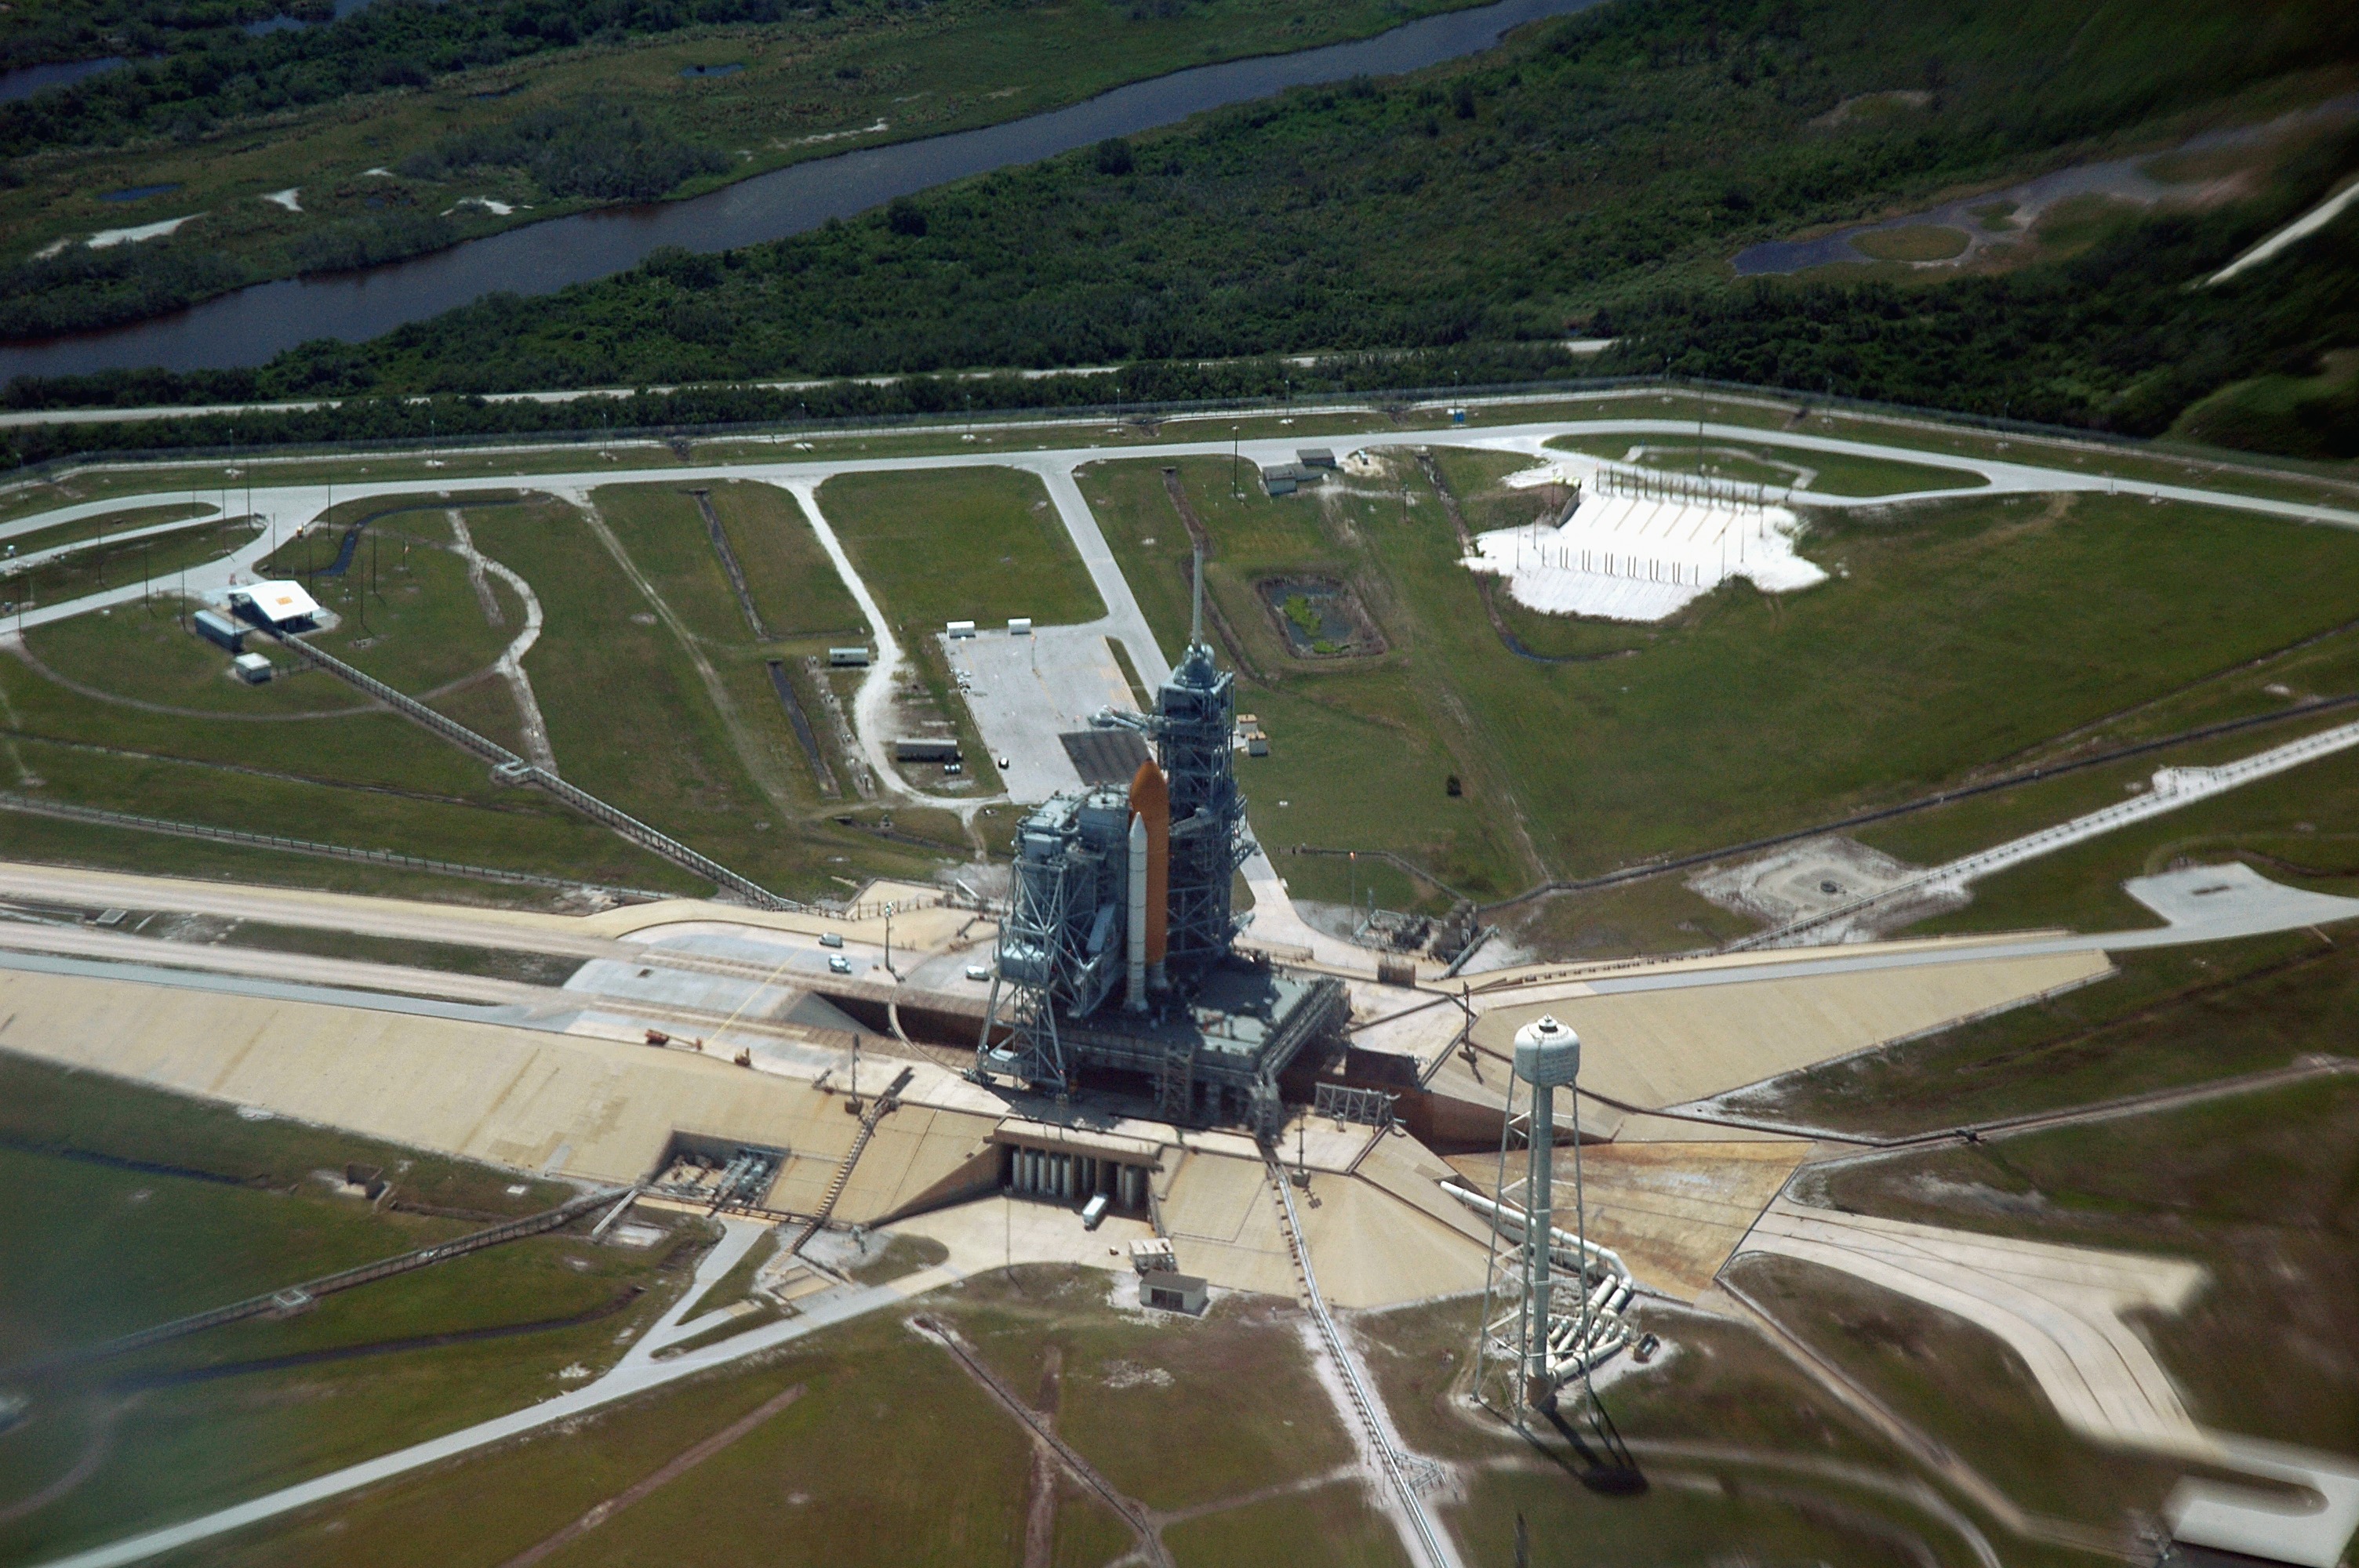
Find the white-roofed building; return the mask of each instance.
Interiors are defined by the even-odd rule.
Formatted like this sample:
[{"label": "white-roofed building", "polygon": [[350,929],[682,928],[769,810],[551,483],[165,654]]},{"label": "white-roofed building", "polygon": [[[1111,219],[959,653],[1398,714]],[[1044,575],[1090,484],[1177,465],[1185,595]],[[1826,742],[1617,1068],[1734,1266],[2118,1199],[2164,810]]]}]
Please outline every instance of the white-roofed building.
[{"label": "white-roofed building", "polygon": [[230,607],[240,618],[281,631],[310,630],[323,610],[300,584],[291,580],[268,580],[229,589]]}]

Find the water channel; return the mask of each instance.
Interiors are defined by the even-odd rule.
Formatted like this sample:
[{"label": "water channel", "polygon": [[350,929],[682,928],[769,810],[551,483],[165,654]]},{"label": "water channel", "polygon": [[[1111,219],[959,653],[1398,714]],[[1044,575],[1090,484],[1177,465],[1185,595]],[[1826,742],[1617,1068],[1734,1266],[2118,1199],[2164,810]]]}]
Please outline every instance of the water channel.
[{"label": "water channel", "polygon": [[365,340],[501,290],[536,295],[625,270],[662,245],[711,253],[785,237],[938,185],[1171,124],[1201,112],[1269,96],[1288,88],[1409,71],[1490,49],[1509,30],[1538,19],[1584,10],[1600,0],[1501,0],[1495,5],[1422,18],[1364,40],[1200,67],[1127,85],[1074,105],[972,131],[842,153],[776,170],[684,201],[596,211],[524,226],[423,256],[361,271],[255,285],[165,317],[97,332],[0,347],[0,383],[20,375],[60,375],[149,365],[179,370],[250,366],[312,339]]}]

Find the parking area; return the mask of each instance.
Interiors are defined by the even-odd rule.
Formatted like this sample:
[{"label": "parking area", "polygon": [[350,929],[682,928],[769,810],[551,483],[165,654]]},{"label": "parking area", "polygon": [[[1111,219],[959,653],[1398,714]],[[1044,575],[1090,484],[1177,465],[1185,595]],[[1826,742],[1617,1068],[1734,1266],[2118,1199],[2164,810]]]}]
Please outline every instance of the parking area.
[{"label": "parking area", "polygon": [[1047,627],[1021,636],[991,630],[973,638],[943,638],[946,654],[985,744],[990,748],[1012,800],[1029,803],[1044,800],[1056,792],[1082,788],[1082,778],[1058,739],[1060,734],[1087,729],[1090,716],[1103,708],[1136,708],[1136,700],[1100,623],[1090,627]]}]

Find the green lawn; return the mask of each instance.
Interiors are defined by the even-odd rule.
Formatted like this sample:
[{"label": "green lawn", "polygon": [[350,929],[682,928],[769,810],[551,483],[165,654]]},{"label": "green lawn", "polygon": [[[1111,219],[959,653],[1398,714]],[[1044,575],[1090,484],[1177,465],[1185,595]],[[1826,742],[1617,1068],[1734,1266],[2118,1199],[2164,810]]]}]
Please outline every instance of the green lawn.
[{"label": "green lawn", "polygon": [[[1274,756],[1243,764],[1259,831],[1273,842],[1401,849],[1446,881],[1495,895],[1538,879],[1506,854],[1519,821],[1555,875],[1591,874],[1650,855],[1734,842],[1913,795],[2339,623],[2359,579],[2359,545],[2343,535],[2185,507],[2100,497],[1997,499],[1921,504],[1884,521],[1838,516],[1814,523],[1804,551],[1841,575],[1808,592],[1773,597],[1734,583],[1657,628],[1558,621],[1571,634],[1628,655],[1553,666],[1516,656],[1498,639],[1430,488],[1400,463],[1389,479],[1272,501],[1256,490],[1234,499],[1222,459],[1181,464],[1180,478],[1217,546],[1207,583],[1247,659],[1239,701],[1269,720]],[[1176,646],[1186,614],[1185,535],[1152,463],[1090,469],[1085,492],[1159,637]],[[1358,589],[1394,650],[1383,659],[1323,670],[1286,659],[1250,594],[1256,572],[1334,567]],[[1495,488],[1501,459],[1467,468],[1446,448],[1438,457],[1473,530],[1533,504]],[[1462,777],[1463,827],[1435,815],[1462,809],[1438,788],[1451,772]],[[1317,896],[1337,897],[1343,877],[1307,871]]]},{"label": "green lawn", "polygon": [[[238,773],[167,757],[128,757],[18,737],[13,741],[16,757],[40,781],[39,796],[160,819],[292,837],[357,849],[392,849],[429,859],[640,887],[692,891],[703,885],[599,826],[534,793],[512,789],[493,801],[438,799],[255,773]],[[155,835],[151,839],[152,870],[168,873],[182,855],[211,848],[190,840]],[[393,743],[438,748],[442,744],[405,725]]]},{"label": "green lawn", "polygon": [[[1974,884],[1973,903],[1918,926],[1927,932],[2004,930],[2047,925],[2090,930],[2149,927],[2160,922],[2120,890],[2124,879],[2162,871],[2182,860],[2199,864],[2243,860],[2273,881],[2346,895],[2359,888],[2359,758],[2343,752],[2025,862]],[[1985,846],[2120,799],[2158,766],[2213,763],[2260,752],[2302,732],[2292,728],[2224,738],[2014,792],[1907,818],[1861,837],[1906,859],[1935,860],[1951,845]]]},{"label": "green lawn", "polygon": [[[251,633],[247,646],[272,658],[280,677],[253,687],[233,677],[229,653],[197,634],[187,620],[193,606],[175,598],[150,605],[124,607],[112,615],[85,614],[35,629],[27,633],[27,645],[44,666],[76,683],[125,704],[156,705],[201,720],[218,715],[234,718],[365,713],[371,706],[363,695],[323,672],[302,668],[266,637]],[[200,724],[212,734],[227,730],[244,739],[255,732],[246,725]],[[158,731],[133,710],[120,716],[131,727]],[[316,727],[306,723],[298,730],[310,738]]]},{"label": "green lawn", "polygon": [[582,966],[578,958],[519,949],[382,936],[346,930],[244,921],[228,924],[218,939],[228,945],[272,951],[320,955],[459,974],[480,975],[545,986],[558,986]]},{"label": "green lawn", "polygon": [[[526,627],[524,601],[505,580],[486,572],[484,582],[500,613],[496,624],[484,613],[462,558],[456,553],[444,503],[379,501],[337,508],[327,527],[316,528],[262,565],[266,572],[297,579],[342,623],[307,641],[409,695],[421,697],[485,670]],[[338,578],[319,575],[335,560],[345,523],[368,520],[348,570]],[[499,502],[466,507],[468,516],[484,515]],[[284,665],[294,665],[292,656],[275,655]]]},{"label": "green lawn", "polygon": [[[4,818],[9,856],[26,860],[179,876],[484,906],[546,908],[559,901],[558,890],[392,868],[292,852],[192,840],[135,829],[62,821],[11,812]],[[8,757],[8,748],[0,745],[0,762]],[[659,864],[651,869],[659,874],[671,870]]]},{"label": "green lawn", "polygon": [[1042,625],[1088,622],[1106,613],[1038,477],[1020,470],[980,467],[844,475],[829,481],[819,492],[820,504],[865,584],[890,618],[915,635],[936,633],[950,620],[972,620],[984,626],[1025,615]]},{"label": "green lawn", "polygon": [[1545,669],[1505,655],[1455,571],[1449,540],[1416,536],[1430,593],[1468,608],[1429,616],[1423,657],[1440,659],[1493,744],[1560,871],[1595,870],[1644,854],[1735,841],[1926,791],[2045,739],[2340,622],[2359,579],[2359,542],[2327,533],[2181,507],[2084,496],[2054,503],[1968,501],[1914,507],[1889,523],[1843,518],[1814,524],[1805,553],[1845,575],[1800,594],[1771,598],[1737,583],[1712,596],[1652,646],[1631,658]]},{"label": "green lawn", "polygon": [[1755,1255],[1731,1264],[1731,1277],[1785,1325],[1913,1424],[1945,1444],[2025,1509],[2092,1526],[2118,1526],[2128,1509],[2152,1518],[2190,1465],[2180,1459],[2094,1444],[2066,1429],[2020,1359],[1995,1336],[1964,1320],[1820,1265]]},{"label": "green lawn", "polygon": [[1716,905],[1689,889],[1676,873],[1588,892],[1553,895],[1501,916],[1504,935],[1541,954],[1584,959],[1602,959],[1691,950],[1717,946],[1760,929],[1760,923]]},{"label": "green lawn", "polygon": [[[161,604],[128,607],[36,629],[27,644],[40,665],[0,658],[1,788],[45,789],[52,797],[144,815],[658,890],[698,892],[705,885],[537,794],[495,785],[482,762],[369,705],[334,678],[276,654],[285,677],[254,688],[228,678],[225,655]],[[724,717],[679,638],[652,609],[571,508],[493,495],[463,510],[482,550],[532,581],[549,619],[528,665],[566,774],[760,881],[816,892],[829,887],[819,867],[833,853],[847,872],[922,873],[931,861],[874,836],[802,824],[821,803],[690,497],[647,484],[602,490],[618,541],[680,621],[730,706]],[[279,553],[289,571],[332,562],[344,524],[371,519],[350,573],[310,580],[344,621],[318,643],[514,750],[522,744],[521,719],[506,685],[483,673],[526,623],[523,603],[504,581],[486,577],[501,624],[490,623],[455,552],[443,503],[395,498],[340,506],[327,529]],[[261,861],[204,844],[12,817],[12,843],[35,852],[209,874]],[[722,503],[747,542],[742,558],[782,594],[815,543],[799,519],[757,502],[742,509],[723,485]],[[393,886],[370,870],[277,859],[271,876],[336,886]],[[822,617],[842,589],[788,595]]]},{"label": "green lawn", "polygon": [[149,539],[125,541],[110,537],[0,579],[0,600],[35,606],[52,605],[127,586],[146,585],[159,595],[171,589],[176,575],[183,568],[213,561],[252,540],[259,530],[243,516],[195,526]]},{"label": "green lawn", "polygon": [[749,589],[773,639],[831,637],[844,642],[864,641],[868,634],[858,609],[793,495],[773,485],[746,481],[728,481],[712,485],[710,496],[746,578]]},{"label": "green lawn", "polygon": [[[1890,1564],[1894,1526],[1925,1541],[1939,1562],[1964,1568],[1973,1562],[1954,1535],[1905,1505],[1832,1478],[1814,1466],[1849,1465],[1891,1477],[1908,1465],[1776,1347],[1745,1325],[1694,1313],[1640,1310],[1642,1325],[1662,1336],[1664,1353],[1647,1368],[1625,1367],[1600,1392],[1621,1438],[1631,1444],[1650,1486],[1639,1496],[1616,1496],[1584,1485],[1587,1465],[1549,1426],[1536,1424],[1531,1441],[1487,1417],[1469,1419],[1459,1401],[1481,1303],[1463,1298],[1354,1316],[1353,1325],[1388,1411],[1413,1449],[1461,1463],[1470,1494],[1436,1510],[1473,1565],[1512,1568],[1516,1515],[1527,1520],[1532,1563],[1701,1565],[1726,1560],[1727,1541],[1741,1541],[1757,1562]],[[2052,1561],[2008,1543],[2009,1563]]]},{"label": "green lawn", "polygon": [[[1272,740],[1268,757],[1236,759],[1257,836],[1276,850],[1295,845],[1398,850],[1444,882],[1481,892],[1532,880],[1514,868],[1485,777],[1486,752],[1438,684],[1445,673],[1424,656],[1427,606],[1400,592],[1375,546],[1403,529],[1398,494],[1369,482],[1273,501],[1247,476],[1233,494],[1227,459],[1192,459],[1177,466],[1189,502],[1214,542],[1205,583],[1218,622],[1206,635],[1235,638],[1222,658],[1239,666],[1238,709],[1256,715]],[[1076,477],[1167,655],[1185,644],[1190,614],[1190,535],[1167,491],[1160,464],[1136,461],[1093,465]],[[1266,577],[1298,573],[1336,578],[1352,587],[1390,646],[1376,656],[1313,661],[1292,656],[1256,589]],[[1353,887],[1352,865],[1339,859],[1282,858],[1279,870],[1298,896],[1343,902]],[[1434,886],[1385,891],[1411,903],[1446,903]],[[1407,509],[1418,526],[1440,521],[1430,492]],[[1463,793],[1451,797],[1446,785],[1458,774]]]}]

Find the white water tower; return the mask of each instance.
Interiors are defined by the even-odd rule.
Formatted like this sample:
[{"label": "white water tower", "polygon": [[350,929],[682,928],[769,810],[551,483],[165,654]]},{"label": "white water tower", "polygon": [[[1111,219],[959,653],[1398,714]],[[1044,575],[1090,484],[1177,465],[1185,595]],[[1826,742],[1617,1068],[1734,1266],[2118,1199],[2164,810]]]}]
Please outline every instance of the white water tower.
[{"label": "white water tower", "polygon": [[[1559,1226],[1553,1180],[1557,1089],[1576,1087],[1582,1044],[1574,1030],[1548,1015],[1518,1029],[1514,1040],[1495,1198],[1470,1200],[1493,1217],[1493,1242],[1482,1333],[1477,1347],[1476,1398],[1521,1428],[1533,1411],[1551,1410],[1559,1390],[1622,1348],[1633,1337],[1620,1313],[1629,1300],[1632,1282],[1618,1257],[1587,1240],[1581,1189],[1577,1099],[1572,1102],[1574,1195],[1570,1230]],[[1523,1173],[1510,1176],[1514,1142],[1520,1130],[1527,1144]],[[1529,1089],[1527,1112],[1518,1115],[1516,1106],[1517,1080]]]}]

